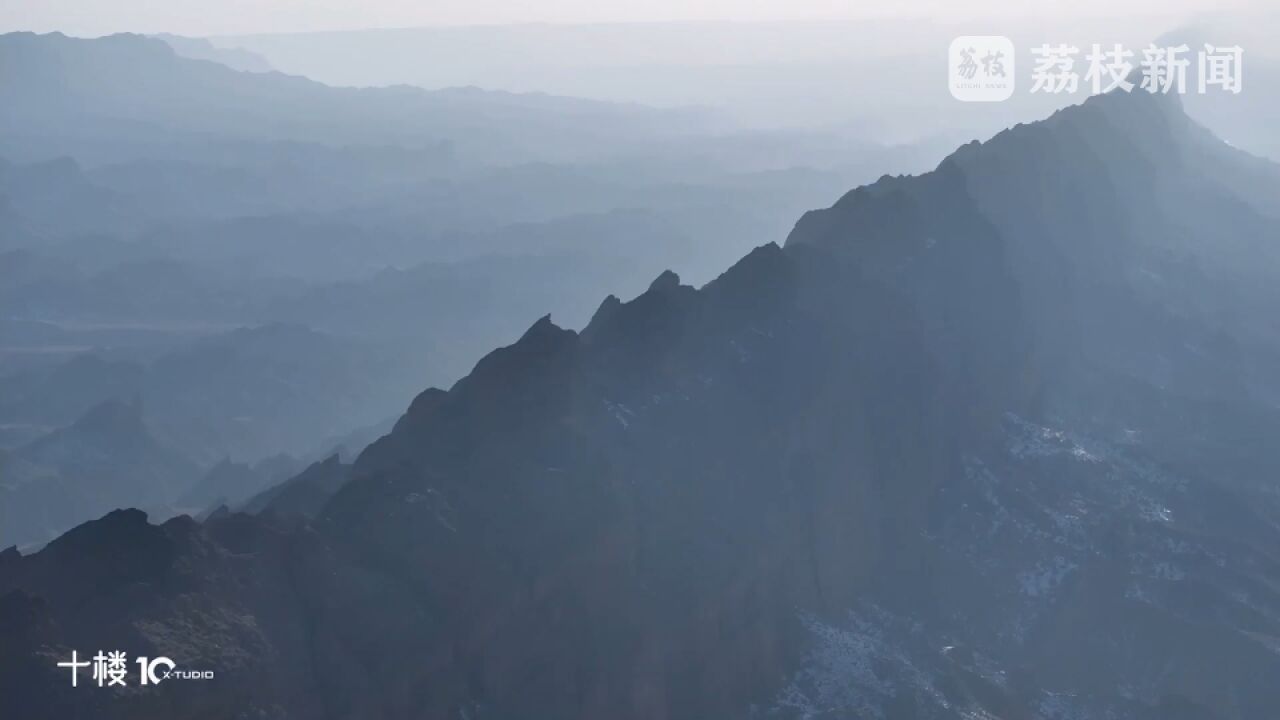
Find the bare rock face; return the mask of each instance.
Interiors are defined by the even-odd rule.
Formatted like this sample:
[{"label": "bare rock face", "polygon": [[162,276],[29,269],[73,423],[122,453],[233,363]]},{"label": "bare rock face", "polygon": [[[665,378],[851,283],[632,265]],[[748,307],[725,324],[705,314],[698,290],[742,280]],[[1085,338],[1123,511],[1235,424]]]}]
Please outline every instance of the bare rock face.
[{"label": "bare rock face", "polygon": [[[152,526],[136,511],[122,511],[76,529],[33,556],[0,555],[0,629],[1,695],[28,714],[95,717],[782,718],[1258,718],[1280,703],[1280,607],[1274,436],[1279,338],[1271,320],[1280,224],[1252,201],[1263,182],[1280,191],[1280,175],[1215,142],[1168,104],[1135,95],[1106,96],[960,151],[922,178],[886,178],[800,220],[785,246],[762,246],[700,290],[667,273],[631,302],[608,298],[580,335],[540,319],[516,343],[488,354],[452,390],[429,390],[349,468],[334,460],[313,467],[250,510]],[[54,659],[101,645],[215,670],[216,679],[126,692],[67,688]],[[297,492],[292,521],[269,508]]]}]

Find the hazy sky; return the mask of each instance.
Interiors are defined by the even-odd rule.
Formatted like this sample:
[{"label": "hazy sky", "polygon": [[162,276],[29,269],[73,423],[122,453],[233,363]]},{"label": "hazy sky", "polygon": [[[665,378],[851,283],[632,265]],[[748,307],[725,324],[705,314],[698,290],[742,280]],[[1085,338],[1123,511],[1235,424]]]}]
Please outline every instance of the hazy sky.
[{"label": "hazy sky", "polygon": [[758,21],[762,20],[848,18],[920,15],[957,21],[969,17],[1006,17],[1013,13],[1051,18],[1127,14],[1183,15],[1250,6],[1258,8],[1273,4],[1274,0],[977,0],[880,0],[873,2],[850,0],[536,0],[319,0],[0,0],[0,31],[29,30],[40,32],[59,31],[74,35],[98,35],[124,31],[202,35],[471,24],[708,20]]}]

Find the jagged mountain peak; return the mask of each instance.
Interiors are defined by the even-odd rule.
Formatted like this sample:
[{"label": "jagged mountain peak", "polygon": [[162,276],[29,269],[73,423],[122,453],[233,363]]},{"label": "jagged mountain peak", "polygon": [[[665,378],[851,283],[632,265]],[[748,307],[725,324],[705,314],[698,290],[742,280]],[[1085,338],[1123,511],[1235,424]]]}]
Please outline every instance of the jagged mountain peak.
[{"label": "jagged mountain peak", "polygon": [[649,292],[666,292],[681,287],[680,276],[671,270],[664,270],[658,277],[653,280],[648,289]]},{"label": "jagged mountain peak", "polygon": [[545,342],[554,342],[563,337],[565,333],[575,334],[570,330],[566,330],[556,325],[552,320],[550,314],[546,314],[533,323],[516,344],[529,343],[537,344]]},{"label": "jagged mountain peak", "polygon": [[404,417],[413,417],[422,416],[430,412],[448,395],[448,391],[438,388],[433,387],[425,390],[417,395],[411,403]]},{"label": "jagged mountain peak", "polygon": [[1081,103],[1061,108],[1045,119],[1016,125],[997,134],[985,142],[973,142],[961,147],[945,160],[964,167],[985,155],[1016,151],[1038,143],[1059,143],[1066,149],[1091,147],[1092,143],[1111,145],[1124,144],[1154,160],[1164,158],[1177,159],[1192,143],[1200,144],[1210,140],[1211,134],[1192,120],[1185,112],[1177,93],[1154,93],[1136,87],[1130,91],[1117,90],[1093,96]]},{"label": "jagged mountain peak", "polygon": [[562,328],[554,324],[549,313],[533,323],[515,343],[493,351],[479,361],[471,373],[456,384],[451,392],[462,394],[473,393],[504,392],[498,388],[505,388],[511,391],[535,382],[543,370],[548,370],[576,345],[578,335],[575,331]]},{"label": "jagged mountain peak", "polygon": [[[1136,89],[1130,92],[1113,91],[1058,110],[1046,119],[1016,125],[984,141],[972,140],[943,159],[934,171],[917,176],[884,175],[874,183],[850,190],[829,209],[845,218],[844,224],[891,234],[906,234],[900,225],[930,214],[941,214],[943,202],[982,200],[983,184],[993,175],[1000,175],[1011,184],[1014,176],[1029,184],[1040,174],[1064,175],[1077,184],[1106,184],[1114,182],[1116,173],[1150,172],[1205,150],[1232,152],[1186,115],[1177,96]],[[786,241],[788,245],[814,241],[823,235],[821,215],[827,211],[806,214]]]},{"label": "jagged mountain peak", "polygon": [[614,315],[623,304],[616,295],[608,294],[594,313],[582,333],[584,340],[589,340],[595,331],[593,328],[599,328],[610,324]]},{"label": "jagged mountain peak", "polygon": [[254,514],[270,512],[283,517],[298,517],[309,519],[316,517],[326,503],[350,477],[351,466],[343,463],[338,453],[334,453],[323,460],[314,463],[295,476],[261,492],[244,503],[242,507],[243,512]]}]

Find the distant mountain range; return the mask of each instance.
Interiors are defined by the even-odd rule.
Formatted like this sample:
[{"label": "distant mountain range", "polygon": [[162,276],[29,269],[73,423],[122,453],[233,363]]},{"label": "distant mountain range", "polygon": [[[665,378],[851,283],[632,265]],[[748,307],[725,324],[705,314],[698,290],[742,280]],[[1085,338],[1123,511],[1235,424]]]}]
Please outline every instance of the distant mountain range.
[{"label": "distant mountain range", "polygon": [[[800,219],[784,246],[762,245],[699,290],[665,272],[629,303],[609,296],[579,333],[539,319],[514,343],[485,355],[451,390],[429,389],[351,466],[323,462],[287,484],[300,498],[273,511],[270,497],[198,522],[184,516],[153,526],[140,511],[121,510],[73,529],[36,554],[0,553],[0,695],[13,716],[153,717],[1102,718],[1253,720],[1280,707],[1280,498],[1275,489],[1280,388],[1278,305],[1280,169],[1216,141],[1170,98],[1139,93],[1106,95],[960,149],[924,176],[884,178]],[[102,647],[171,657],[182,666],[216,671],[216,681],[70,693],[60,659]]]},{"label": "distant mountain range", "polygon": [[[61,364],[0,377],[0,422],[9,451],[0,463],[0,544],[43,543],[73,526],[119,506],[141,506],[166,515],[180,510],[195,513],[223,503],[236,504],[296,473],[306,461],[344,446],[347,453],[360,451],[372,438],[348,436],[356,429],[378,424],[401,408],[414,383],[418,363],[373,343],[356,344],[295,325],[272,325],[217,334],[142,363],[85,352]],[[402,378],[400,392],[391,376]]]},{"label": "distant mountain range", "polygon": [[49,540],[79,518],[96,516],[117,506],[156,502],[175,495],[198,478],[198,466],[178,452],[160,442],[143,423],[140,401],[111,399],[92,408],[74,423],[9,452],[0,462],[0,526],[7,541],[25,543]]},{"label": "distant mountain range", "polygon": [[[1118,42],[1137,54],[1130,60],[1136,68],[1150,42],[1165,47],[1188,44],[1188,112],[1224,139],[1250,151],[1280,159],[1273,128],[1280,119],[1274,88],[1280,61],[1270,35],[1280,17],[1274,9],[1257,2],[1199,14],[1190,24],[1172,29],[1179,12],[1154,7],[1122,15],[1057,18],[1010,13],[900,18],[887,17],[759,22],[706,21],[691,22],[548,24],[370,29],[215,37],[208,41],[219,49],[256,53],[283,71],[342,86],[409,84],[432,89],[464,84],[516,91],[534,89],[581,97],[637,101],[661,107],[712,106],[720,113],[754,127],[842,126],[855,128],[861,139],[900,143],[935,137],[954,145],[973,137],[986,137],[1024,117],[1038,117],[1088,96],[1087,56],[1095,43],[1107,48]],[[940,55],[955,37],[976,33],[1009,37],[1016,47],[1018,92],[1002,103],[956,103],[946,90]],[[1244,92],[1195,92],[1196,56],[1205,43],[1244,47]],[[1074,68],[1083,80],[1077,94],[1026,92],[1036,57],[1029,51],[1045,44],[1078,47]]]},{"label": "distant mountain range", "polygon": [[179,495],[235,501],[275,479],[252,469],[283,452],[308,463],[401,412],[418,388],[457,381],[479,356],[548,312],[575,328],[584,325],[602,295],[639,293],[666,267],[702,282],[752,246],[783,235],[796,215],[886,168],[923,167],[924,149],[880,147],[842,131],[744,132],[705,110],[660,110],[636,105],[474,89],[342,88],[272,71],[245,54],[193,39],[120,35],[91,39],[15,32],[0,36],[0,72],[0,449],[10,453],[68,427],[101,403],[141,398],[142,421],[157,442],[196,466],[203,490],[188,480],[104,505],[68,503],[53,523],[35,495],[8,496],[14,521],[0,528],[0,544],[41,542],[118,504],[172,509]]},{"label": "distant mountain range", "polygon": [[229,48],[217,47],[207,39],[187,37],[164,33],[155,36],[172,48],[175,53],[183,57],[200,60],[207,60],[224,65],[234,70],[248,72],[273,72],[274,70],[268,61],[260,55],[240,48]]},{"label": "distant mountain range", "polygon": [[534,94],[488,92],[473,88],[427,91],[406,86],[383,88],[333,88],[301,77],[272,72],[240,72],[220,63],[180,56],[165,40],[124,34],[89,41],[52,34],[11,33],[0,37],[0,63],[27,71],[4,75],[0,88],[7,110],[0,118],[0,155],[23,160],[70,154],[100,162],[134,157],[145,152],[184,153],[188,159],[215,159],[221,145],[276,142],[433,148],[446,144],[465,157],[528,161],[573,156],[590,147],[615,146],[620,131],[639,138],[654,139],[683,125],[684,131],[700,128],[705,121],[672,111]]}]

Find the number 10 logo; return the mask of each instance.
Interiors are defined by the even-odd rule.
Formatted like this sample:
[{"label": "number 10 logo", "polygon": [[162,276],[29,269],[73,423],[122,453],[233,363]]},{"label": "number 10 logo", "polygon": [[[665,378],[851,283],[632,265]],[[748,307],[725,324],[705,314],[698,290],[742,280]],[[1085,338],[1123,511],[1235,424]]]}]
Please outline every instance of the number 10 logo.
[{"label": "number 10 logo", "polygon": [[[175,663],[169,658],[162,656],[154,658],[149,658],[145,656],[139,656],[135,659],[139,667],[139,672],[141,679],[140,685],[158,684],[169,676],[170,672],[175,668]],[[161,667],[165,668],[162,674],[158,674],[157,670]]]}]

